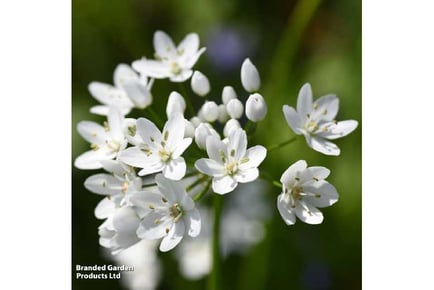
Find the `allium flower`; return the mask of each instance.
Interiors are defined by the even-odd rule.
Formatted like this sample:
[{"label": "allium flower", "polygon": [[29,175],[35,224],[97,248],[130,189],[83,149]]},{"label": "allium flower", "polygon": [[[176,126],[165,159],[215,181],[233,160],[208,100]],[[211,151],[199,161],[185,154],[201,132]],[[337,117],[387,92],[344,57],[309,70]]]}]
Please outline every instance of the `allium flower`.
[{"label": "allium flower", "polygon": [[135,167],[142,168],[137,174],[142,176],[163,171],[164,177],[175,180],[179,180],[185,175],[186,169],[186,164],[184,158],[180,156],[188,147],[192,143],[192,138],[184,138],[185,124],[185,120],[180,113],[176,114],[167,121],[162,132],[150,121],[144,118],[138,118],[136,125],[136,132],[140,141],[136,146],[131,147],[123,151],[119,154],[119,159],[127,164]]},{"label": "allium flower", "polygon": [[266,149],[262,146],[258,145],[247,149],[247,137],[245,131],[241,129],[232,130],[229,136],[227,145],[214,136],[207,137],[206,147],[209,158],[202,158],[195,162],[195,166],[200,172],[213,177],[212,184],[213,191],[219,194],[225,194],[234,190],[239,183],[245,183],[253,181],[258,177],[259,173],[257,168],[266,156]]},{"label": "allium flower", "polygon": [[95,216],[100,219],[107,218],[113,214],[117,208],[121,207],[126,205],[126,196],[133,193],[141,190],[142,186],[142,178],[137,177],[133,168],[119,161],[113,160],[101,162],[105,170],[112,174],[102,173],[93,175],[87,178],[84,185],[88,190],[94,193],[106,196],[103,200],[100,201],[95,209]]},{"label": "allium flower", "polygon": [[111,107],[107,116],[108,121],[103,126],[91,121],[82,121],[78,123],[77,130],[82,137],[91,144],[91,150],[82,154],[75,159],[74,165],[80,169],[98,169],[103,167],[100,161],[110,160],[116,158],[118,152],[127,146],[127,140],[124,134],[124,126],[125,124],[123,116],[117,108]]},{"label": "allium flower", "polygon": [[358,122],[354,120],[338,121],[334,120],[338,112],[339,106],[339,99],[334,95],[326,95],[321,97],[313,103],[311,86],[307,82],[301,89],[298,96],[297,105],[297,111],[293,108],[287,105],[283,105],[283,113],[288,124],[297,135],[304,135],[308,145],[315,150],[326,155],[340,155],[340,149],[333,143],[326,140],[332,140],[343,137],[347,135],[356,129]]},{"label": "allium flower", "polygon": [[290,166],[282,175],[280,180],[282,184],[282,192],[277,199],[277,207],[283,219],[287,225],[291,225],[295,223],[297,217],[304,222],[310,224],[320,224],[323,220],[323,214],[316,208],[321,208],[330,206],[338,201],[338,194],[334,186],[329,183],[325,180],[331,171],[324,167],[307,167],[306,161],[300,160]]},{"label": "allium flower", "polygon": [[178,182],[167,179],[162,175],[158,174],[155,179],[158,189],[154,191],[146,191],[134,194],[130,199],[131,203],[138,207],[149,210],[148,214],[144,216],[137,231],[137,235],[143,239],[163,239],[160,245],[160,250],[165,252],[174,248],[182,239],[186,231],[190,237],[196,237],[201,232],[201,220],[199,212],[195,207],[193,200],[187,194],[183,186]]},{"label": "allium flower", "polygon": [[247,92],[253,93],[258,91],[260,87],[261,83],[260,77],[257,69],[253,64],[249,58],[246,58],[243,63],[241,69],[241,79],[242,85]]},{"label": "allium flower", "polygon": [[136,233],[138,226],[139,228],[140,219],[132,207],[128,207],[117,208],[113,215],[108,218],[104,223],[100,225],[98,232],[100,237],[99,242],[101,246],[111,249],[113,255],[131,246],[140,241]]},{"label": "allium flower", "polygon": [[110,107],[117,107],[123,115],[127,114],[135,107],[143,109],[150,105],[152,102],[152,96],[150,92],[153,82],[151,81],[148,83],[147,77],[140,76],[127,65],[125,64],[121,64],[116,67],[114,74],[114,82],[115,86],[99,82],[91,82],[88,88],[92,96],[102,104],[102,105],[93,106],[90,110],[92,113],[102,115],[107,115]]},{"label": "allium flower", "polygon": [[155,32],[153,41],[156,60],[143,59],[134,61],[132,65],[134,69],[145,75],[159,79],[168,78],[173,82],[183,82],[189,78],[190,78],[193,72],[192,68],[200,56],[206,49],[204,48],[199,49],[199,36],[195,33],[191,33],[186,36],[176,48],[172,39],[164,31]]}]

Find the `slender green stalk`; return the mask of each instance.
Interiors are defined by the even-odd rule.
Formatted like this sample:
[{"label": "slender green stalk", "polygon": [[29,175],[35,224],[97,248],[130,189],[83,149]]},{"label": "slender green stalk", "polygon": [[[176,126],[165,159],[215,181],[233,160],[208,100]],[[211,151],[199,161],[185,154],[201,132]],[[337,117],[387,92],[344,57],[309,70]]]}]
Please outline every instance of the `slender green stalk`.
[{"label": "slender green stalk", "polygon": [[221,271],[220,248],[219,249],[220,242],[220,226],[221,216],[223,205],[223,196],[216,194],[214,196],[214,219],[213,230],[212,253],[212,270],[209,276],[208,283],[208,290],[222,290],[221,285]]},{"label": "slender green stalk", "polygon": [[188,94],[186,89],[184,83],[179,83],[179,88],[180,86],[181,93],[186,101],[188,110],[191,115],[191,117],[194,117],[196,115],[194,107],[191,99],[189,94]]},{"label": "slender green stalk", "polygon": [[206,185],[203,190],[193,197],[193,200],[196,202],[200,200],[209,190],[211,186],[211,178]]},{"label": "slender green stalk", "polygon": [[195,181],[191,184],[186,187],[186,190],[187,192],[191,190],[197,186],[201,184],[209,178],[208,176],[202,176],[200,177]]},{"label": "slender green stalk", "polygon": [[267,151],[270,152],[275,151],[273,150],[279,149],[289,144],[290,144],[296,140],[296,138],[294,137],[290,139],[280,143],[267,147]]},{"label": "slender green stalk", "polygon": [[152,184],[148,184],[142,185],[142,188],[153,187],[153,186],[157,186],[157,184],[155,183],[150,183]]},{"label": "slender green stalk", "polygon": [[271,181],[271,183],[274,187],[275,186],[279,188],[282,188],[282,184],[279,182],[275,180]]}]

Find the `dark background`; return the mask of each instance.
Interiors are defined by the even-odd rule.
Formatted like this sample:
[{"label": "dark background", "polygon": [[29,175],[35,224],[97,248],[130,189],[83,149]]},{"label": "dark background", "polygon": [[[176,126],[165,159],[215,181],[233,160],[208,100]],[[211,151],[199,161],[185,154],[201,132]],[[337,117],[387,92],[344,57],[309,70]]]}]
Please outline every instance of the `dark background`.
[{"label": "dark background", "polygon": [[[72,4],[73,69],[72,90],[73,158],[88,149],[88,145],[77,133],[75,127],[80,120],[94,120],[101,123],[103,118],[89,113],[89,108],[97,102],[87,92],[88,83],[95,80],[111,83],[114,69],[118,63],[129,63],[143,56],[153,57],[152,37],[155,30],[164,30],[178,43],[188,32],[197,32],[207,50],[195,67],[205,73],[211,81],[213,98],[220,103],[221,88],[227,84],[233,85],[240,92],[239,68],[244,57],[250,57],[260,72],[263,84],[261,91],[269,107],[267,120],[259,124],[256,143],[270,145],[287,139],[292,134],[281,114],[282,103],[295,106],[298,90],[304,82],[311,82],[315,98],[328,93],[336,93],[340,98],[339,120],[355,119],[361,122],[361,1],[332,0],[328,1],[250,1],[212,0],[170,1],[108,0],[104,1],[74,0]],[[234,255],[225,260],[223,267],[224,289],[256,290],[263,289],[361,289],[361,126],[348,137],[336,141],[342,152],[339,157],[328,157],[309,149],[303,140],[268,155],[264,165],[277,180],[291,163],[303,158],[311,165],[321,165],[330,168],[332,173],[328,179],[338,190],[341,199],[334,206],[324,209],[325,221],[319,226],[308,225],[298,221],[293,227],[286,227],[276,209],[267,226],[266,238],[244,256]],[[72,175],[73,238],[72,243],[73,273],[75,264],[91,265],[109,263],[103,256],[98,241],[97,227],[101,222],[94,217],[93,210],[101,197],[86,191],[83,186],[84,179],[97,171],[84,171],[73,168]],[[190,281],[182,277],[170,254],[160,254],[165,271],[159,289],[204,289],[206,280]],[[163,115],[169,91],[177,88],[167,82],[156,82],[153,89],[154,109]],[[73,279],[73,289],[122,289],[116,281],[106,280],[90,281]],[[268,202],[274,205],[278,192],[265,192]]]}]

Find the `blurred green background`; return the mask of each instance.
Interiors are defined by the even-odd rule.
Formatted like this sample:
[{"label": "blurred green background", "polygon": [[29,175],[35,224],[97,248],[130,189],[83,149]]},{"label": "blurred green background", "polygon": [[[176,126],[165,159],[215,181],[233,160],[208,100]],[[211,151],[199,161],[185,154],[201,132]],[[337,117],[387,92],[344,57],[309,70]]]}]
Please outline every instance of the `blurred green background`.
[{"label": "blurred green background", "polygon": [[[269,109],[267,119],[260,123],[253,143],[271,145],[290,138],[293,134],[285,122],[281,109],[283,104],[295,106],[299,88],[306,82],[311,82],[315,98],[328,93],[335,93],[341,98],[338,120],[351,119],[361,121],[361,1],[332,0],[328,1],[308,0],[293,1],[277,0],[248,1],[244,0],[193,0],[189,1],[163,0],[72,0],[72,34],[73,40],[72,71],[72,139],[72,159],[88,149],[88,144],[76,133],[76,123],[82,120],[104,121],[102,117],[90,114],[89,108],[97,103],[87,91],[87,84],[92,81],[111,83],[114,69],[118,63],[129,63],[143,56],[153,57],[152,37],[155,30],[164,30],[178,43],[188,32],[197,32],[207,51],[200,59],[195,68],[205,73],[211,81],[211,98],[220,103],[221,90],[224,85],[233,85],[238,92],[242,92],[239,75],[240,65],[245,57],[250,57],[260,72],[263,84],[260,91],[266,99]],[[328,157],[309,149],[301,137],[292,145],[270,153],[263,167],[272,168],[271,174],[278,180],[282,172],[296,160],[305,159],[309,164],[329,167],[333,173],[328,179],[338,190],[341,198],[337,204],[323,210],[325,217],[323,224],[314,227],[298,221],[292,228],[285,225],[275,208],[273,217],[267,224],[267,237],[244,256],[234,255],[225,260],[223,268],[223,289],[257,290],[262,289],[361,289],[361,125],[358,129],[347,137],[336,141],[342,152],[339,157]],[[73,168],[72,175],[72,228],[73,232],[72,251],[73,271],[76,264],[88,265],[110,263],[104,259],[98,244],[97,228],[101,222],[94,217],[93,210],[101,197],[85,191],[83,181],[96,171],[86,171]],[[159,289],[204,289],[207,280],[190,281],[183,278],[169,254],[161,254],[164,270]],[[179,88],[166,81],[156,81],[153,90],[154,110],[165,115],[165,103],[170,92]],[[116,280],[75,280],[73,272],[73,289],[122,289]],[[275,188],[265,195],[274,208],[278,193]],[[247,96],[239,94],[239,98],[245,100]]]}]

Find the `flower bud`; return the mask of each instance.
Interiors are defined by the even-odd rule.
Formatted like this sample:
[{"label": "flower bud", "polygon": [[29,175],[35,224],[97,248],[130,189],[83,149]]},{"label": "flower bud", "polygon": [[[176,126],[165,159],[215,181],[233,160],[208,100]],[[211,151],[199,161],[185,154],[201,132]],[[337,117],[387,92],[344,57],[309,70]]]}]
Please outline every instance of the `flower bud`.
[{"label": "flower bud", "polygon": [[184,98],[178,92],[174,91],[169,95],[169,96],[166,109],[167,118],[169,119],[174,113],[178,112],[182,114],[183,116],[186,106],[186,104]]},{"label": "flower bud", "polygon": [[223,124],[224,123],[229,119],[229,116],[227,112],[226,107],[224,104],[222,104],[218,106],[218,121]]},{"label": "flower bud", "polygon": [[201,109],[201,114],[204,120],[208,122],[213,122],[217,120],[218,116],[218,105],[213,101],[208,101],[206,102],[205,102]]},{"label": "flower bud", "polygon": [[196,117],[192,117],[190,120],[190,123],[195,127],[193,128],[197,128],[201,122],[201,119],[199,117],[195,116]]},{"label": "flower bud", "polygon": [[185,125],[184,134],[184,138],[193,138],[195,135],[195,128],[193,124],[189,121],[185,119],[184,118]]},{"label": "flower bud", "polygon": [[206,141],[208,137],[213,135],[219,138],[220,139],[219,135],[215,129],[208,123],[202,123],[196,128],[194,136],[197,146],[201,149],[206,149]]},{"label": "flower bud", "polygon": [[254,122],[262,121],[265,117],[267,113],[267,107],[266,103],[264,99],[261,94],[255,93],[251,95],[250,95],[246,103],[246,115],[248,119]]},{"label": "flower bud", "polygon": [[208,79],[205,75],[198,71],[195,71],[191,79],[191,86],[193,91],[198,95],[203,97],[204,96],[208,94],[210,90],[210,84]]},{"label": "flower bud", "polygon": [[242,115],[244,110],[244,107],[241,101],[237,99],[232,99],[227,103],[226,108],[227,112],[232,119],[237,119],[241,118]]},{"label": "flower bud", "polygon": [[233,129],[241,128],[241,126],[237,119],[230,119],[225,125],[223,131],[224,136],[227,137],[229,136]]},{"label": "flower bud", "polygon": [[225,105],[232,99],[236,99],[237,97],[237,95],[233,87],[231,86],[226,86],[223,88],[222,95],[222,101]]},{"label": "flower bud", "polygon": [[260,77],[258,71],[254,65],[252,63],[249,58],[246,58],[243,63],[241,69],[241,79],[242,85],[246,91],[251,93],[256,92],[260,88],[261,82]]}]

